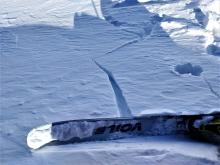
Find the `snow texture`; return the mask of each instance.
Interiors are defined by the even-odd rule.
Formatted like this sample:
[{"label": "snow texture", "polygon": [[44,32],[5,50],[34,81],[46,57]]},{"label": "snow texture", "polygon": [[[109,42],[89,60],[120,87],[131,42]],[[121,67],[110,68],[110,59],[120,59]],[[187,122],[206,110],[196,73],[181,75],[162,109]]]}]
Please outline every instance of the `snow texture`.
[{"label": "snow texture", "polygon": [[94,63],[91,59],[93,59],[113,73],[133,115],[148,113],[207,113],[213,111],[220,111],[220,58],[219,54],[220,42],[220,30],[219,25],[220,13],[219,8],[220,0],[125,0],[83,0],[79,1],[71,0],[37,0],[33,1],[25,0],[0,0],[0,26],[1,106],[0,123],[1,127],[0,134],[0,164],[9,165],[25,164],[32,165],[43,164],[64,165],[80,164],[84,165],[103,164],[159,164],[210,164],[219,165],[219,151],[218,146],[192,141],[184,137],[145,137],[111,141],[48,147],[35,152],[30,151],[26,143],[26,136],[31,129],[44,124],[64,120],[103,117],[115,117],[117,112],[117,105],[114,101],[114,94],[106,76]]}]

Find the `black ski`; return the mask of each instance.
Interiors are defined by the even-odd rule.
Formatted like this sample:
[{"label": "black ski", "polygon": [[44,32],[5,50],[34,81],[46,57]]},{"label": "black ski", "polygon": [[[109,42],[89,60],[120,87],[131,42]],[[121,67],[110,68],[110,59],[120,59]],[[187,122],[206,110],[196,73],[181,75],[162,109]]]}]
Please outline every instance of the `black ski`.
[{"label": "black ski", "polygon": [[[205,124],[201,124],[198,129],[195,126],[195,122],[204,120],[204,118],[208,117],[212,117],[212,121],[220,119],[220,113],[215,113],[211,114],[189,115],[149,115],[137,117],[127,118],[107,118],[93,119],[73,120],[57,122],[36,128],[31,131],[27,137],[27,141],[30,148],[36,149],[49,144],[60,144],[80,142],[87,141],[93,141],[115,139],[136,136],[145,135],[143,136],[176,135],[180,134],[189,135],[198,135],[198,133],[208,133],[217,135],[215,136],[220,136],[220,124],[212,125],[209,123]],[[204,125],[207,127],[204,129]]]}]

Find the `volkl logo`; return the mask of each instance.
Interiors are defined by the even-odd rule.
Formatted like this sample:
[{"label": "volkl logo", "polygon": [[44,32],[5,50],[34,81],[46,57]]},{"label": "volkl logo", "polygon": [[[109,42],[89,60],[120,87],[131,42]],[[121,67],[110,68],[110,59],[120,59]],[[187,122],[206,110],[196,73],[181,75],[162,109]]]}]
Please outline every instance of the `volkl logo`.
[{"label": "volkl logo", "polygon": [[110,133],[121,132],[123,133],[137,131],[141,131],[142,128],[141,123],[136,123],[134,124],[128,123],[126,124],[111,125],[109,126],[99,127],[95,129],[93,134],[95,135],[98,134]]}]

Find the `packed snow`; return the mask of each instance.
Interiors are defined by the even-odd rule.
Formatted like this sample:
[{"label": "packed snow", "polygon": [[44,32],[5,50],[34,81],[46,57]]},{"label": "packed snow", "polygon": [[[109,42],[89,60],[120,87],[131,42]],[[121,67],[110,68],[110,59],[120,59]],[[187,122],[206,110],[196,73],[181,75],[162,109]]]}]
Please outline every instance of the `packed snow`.
[{"label": "packed snow", "polygon": [[0,48],[1,74],[0,155],[0,164],[9,165],[34,165],[42,164],[65,165],[80,164],[84,165],[111,164],[150,164],[154,165],[165,164],[220,164],[220,147],[211,144],[194,141],[182,136],[156,136],[136,137],[110,141],[92,142],[54,146],[48,146],[35,151],[30,150],[26,143],[26,138],[30,130],[40,125],[58,121],[88,118],[113,117],[117,116],[118,109],[114,94],[107,76],[94,62],[93,59],[110,71],[119,85],[133,115],[139,115],[160,113],[193,114],[216,112],[220,112],[220,0],[80,0],[9,0],[0,0]]}]

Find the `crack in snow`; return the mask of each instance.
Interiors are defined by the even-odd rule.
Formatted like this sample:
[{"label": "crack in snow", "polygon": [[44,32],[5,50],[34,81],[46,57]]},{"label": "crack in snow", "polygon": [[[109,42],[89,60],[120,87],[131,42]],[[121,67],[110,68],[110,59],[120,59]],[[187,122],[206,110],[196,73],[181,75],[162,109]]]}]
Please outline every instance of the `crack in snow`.
[{"label": "crack in snow", "polygon": [[113,90],[115,94],[115,97],[119,111],[120,115],[120,117],[132,117],[132,114],[128,105],[124,96],[123,97],[123,93],[120,87],[117,83],[112,73],[105,68],[97,62],[94,60],[93,60],[97,66],[107,74],[110,82],[112,86]]},{"label": "crack in snow", "polygon": [[204,77],[203,78],[207,85],[213,95],[215,95],[219,100],[220,98],[220,94],[217,93],[213,88],[209,81]]}]

